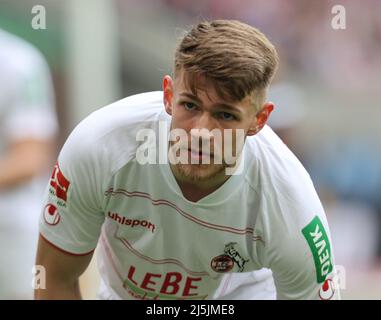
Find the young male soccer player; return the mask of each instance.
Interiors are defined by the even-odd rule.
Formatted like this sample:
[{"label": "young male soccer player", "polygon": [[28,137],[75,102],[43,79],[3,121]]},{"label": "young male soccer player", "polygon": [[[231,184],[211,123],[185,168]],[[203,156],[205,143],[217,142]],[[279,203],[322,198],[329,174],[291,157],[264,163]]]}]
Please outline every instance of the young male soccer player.
[{"label": "young male soccer player", "polygon": [[[165,76],[163,80],[163,92],[152,92],[132,96],[94,112],[77,126],[63,147],[49,184],[41,221],[37,264],[46,267],[46,290],[36,290],[36,298],[81,298],[77,279],[85,270],[97,245],[101,278],[100,299],[292,299],[329,299],[339,297],[334,285],[334,269],[333,254],[326,217],[309,176],[298,160],[265,123],[275,106],[266,100],[266,92],[277,66],[277,53],[267,38],[255,28],[236,21],[218,20],[197,24],[183,38],[176,51],[173,78]],[[224,152],[229,149],[237,156],[234,170]],[[184,131],[187,139],[169,139],[173,130]],[[154,132],[157,139],[149,142],[141,138],[142,132]],[[180,162],[162,161],[163,149],[166,160],[185,154]],[[244,132],[244,146],[234,141],[239,132]],[[145,152],[154,154],[154,161],[141,161]],[[169,125],[164,140],[161,126],[164,122]],[[209,142],[209,151],[195,147]],[[233,132],[230,140],[223,134],[217,139],[218,133]],[[200,160],[210,158],[210,165]],[[214,161],[222,156],[222,161]]]}]

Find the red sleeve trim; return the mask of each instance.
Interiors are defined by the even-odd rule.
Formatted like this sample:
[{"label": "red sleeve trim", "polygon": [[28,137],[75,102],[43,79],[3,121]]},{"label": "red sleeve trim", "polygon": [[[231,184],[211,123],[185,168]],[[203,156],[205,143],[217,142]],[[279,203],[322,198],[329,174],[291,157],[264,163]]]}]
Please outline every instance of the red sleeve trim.
[{"label": "red sleeve trim", "polygon": [[61,252],[62,252],[69,255],[76,256],[85,256],[90,254],[94,252],[95,249],[92,250],[86,253],[80,254],[70,252],[62,249],[54,244],[48,240],[40,233],[40,237],[46,242],[53,247]]}]

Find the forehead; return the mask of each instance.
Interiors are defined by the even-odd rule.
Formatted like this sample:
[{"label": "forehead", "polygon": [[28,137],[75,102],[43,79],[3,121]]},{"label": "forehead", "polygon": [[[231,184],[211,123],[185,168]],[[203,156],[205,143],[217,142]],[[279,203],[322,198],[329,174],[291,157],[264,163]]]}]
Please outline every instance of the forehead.
[{"label": "forehead", "polygon": [[191,73],[180,71],[175,78],[175,89],[179,92],[187,92],[192,94],[201,98],[205,95],[210,100],[215,101],[221,98],[219,93],[216,89],[216,85],[209,79],[203,75],[198,73]]},{"label": "forehead", "polygon": [[234,105],[246,105],[244,104],[252,105],[252,97],[249,95],[240,101],[238,101],[227,94],[219,85],[211,79],[201,74],[189,73],[181,70],[177,74],[174,80],[175,89],[178,93],[182,93],[186,92],[192,94],[205,102],[218,103],[228,103]]}]

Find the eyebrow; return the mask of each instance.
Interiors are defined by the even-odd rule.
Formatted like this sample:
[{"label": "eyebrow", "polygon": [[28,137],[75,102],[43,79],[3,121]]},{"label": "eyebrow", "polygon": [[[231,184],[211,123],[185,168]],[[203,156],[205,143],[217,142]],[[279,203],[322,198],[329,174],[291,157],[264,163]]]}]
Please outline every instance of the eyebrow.
[{"label": "eyebrow", "polygon": [[[229,104],[223,102],[219,102],[214,105],[222,108],[225,109],[237,112],[241,114],[242,112],[241,110]],[[183,96],[193,100],[201,104],[203,102],[195,95],[190,93],[184,92],[180,93],[180,96]]]}]

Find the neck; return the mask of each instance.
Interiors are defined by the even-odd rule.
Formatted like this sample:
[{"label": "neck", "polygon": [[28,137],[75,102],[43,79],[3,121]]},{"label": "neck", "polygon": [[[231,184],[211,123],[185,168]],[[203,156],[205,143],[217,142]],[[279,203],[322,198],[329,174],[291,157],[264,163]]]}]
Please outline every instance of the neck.
[{"label": "neck", "polygon": [[225,183],[231,176],[226,175],[224,170],[220,175],[214,177],[213,179],[197,181],[190,181],[183,178],[178,175],[175,168],[171,164],[172,171],[177,182],[181,190],[184,197],[188,200],[193,202],[197,202],[199,200],[212,193]]}]

